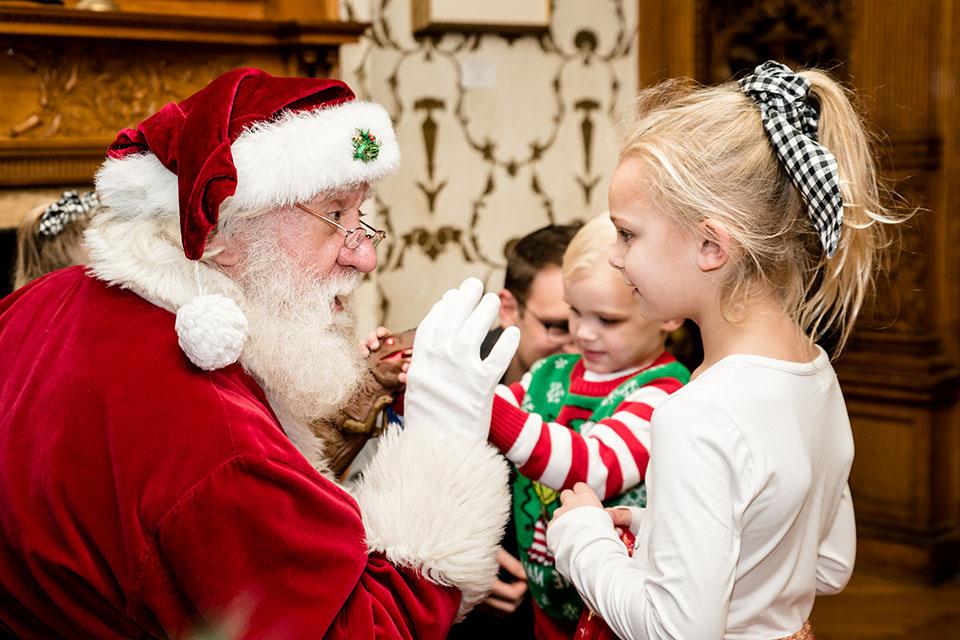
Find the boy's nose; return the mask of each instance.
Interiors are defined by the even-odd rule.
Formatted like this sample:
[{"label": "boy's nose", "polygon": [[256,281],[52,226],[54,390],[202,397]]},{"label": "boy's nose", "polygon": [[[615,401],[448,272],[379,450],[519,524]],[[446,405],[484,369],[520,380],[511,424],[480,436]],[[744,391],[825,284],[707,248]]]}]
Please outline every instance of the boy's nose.
[{"label": "boy's nose", "polygon": [[577,330],[576,336],[579,340],[584,341],[590,341],[596,339],[596,333],[585,324],[587,323],[581,323]]}]

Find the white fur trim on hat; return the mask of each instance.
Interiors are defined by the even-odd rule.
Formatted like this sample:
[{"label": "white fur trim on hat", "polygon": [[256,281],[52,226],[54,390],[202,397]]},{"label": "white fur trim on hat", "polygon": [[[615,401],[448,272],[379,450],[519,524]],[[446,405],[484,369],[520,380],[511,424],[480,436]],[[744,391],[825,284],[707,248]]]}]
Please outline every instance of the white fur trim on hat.
[{"label": "white fur trim on hat", "polygon": [[[377,103],[353,101],[332,107],[285,113],[275,121],[259,123],[244,131],[232,145],[231,149],[237,173],[237,189],[233,196],[225,200],[221,208],[221,217],[258,213],[266,209],[307,201],[320,194],[360,184],[377,182],[394,172],[399,165],[399,148],[389,114]],[[96,187],[101,203],[127,217],[178,216],[179,208],[177,176],[165,168],[152,152],[115,159],[107,159],[96,175]],[[370,132],[380,144],[377,158],[368,162],[354,158],[353,139],[358,130]]]},{"label": "white fur trim on hat", "polygon": [[240,358],[248,333],[248,321],[236,302],[225,296],[214,294],[196,296],[188,303],[177,310],[175,326],[180,347],[194,365],[202,369],[212,371],[232,364]]},{"label": "white fur trim on hat", "polygon": [[462,618],[492,588],[498,569],[496,557],[509,510],[508,473],[504,460],[483,440],[447,435],[439,427],[404,430],[391,429],[383,436],[377,452],[354,489],[354,495],[362,510],[368,549],[384,553],[391,563],[412,568],[434,583],[455,586],[461,591],[462,597],[458,618]]}]

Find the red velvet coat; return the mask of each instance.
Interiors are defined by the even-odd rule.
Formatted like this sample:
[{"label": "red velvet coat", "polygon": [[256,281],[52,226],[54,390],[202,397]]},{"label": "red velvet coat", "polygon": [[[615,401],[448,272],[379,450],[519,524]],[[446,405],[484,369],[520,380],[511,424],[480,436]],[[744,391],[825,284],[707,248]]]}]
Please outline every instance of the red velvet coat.
[{"label": "red velvet coat", "polygon": [[50,275],[0,301],[0,625],[23,638],[59,636],[93,638],[180,636],[197,629],[198,622],[217,626],[230,638],[242,624],[245,637],[300,638],[444,637],[460,604],[460,591],[435,585],[368,552],[358,505],[347,493],[312,469],[283,433],[260,388],[237,364],[211,373],[193,367],[178,348],[172,315],[130,292],[104,284],[73,267]]}]

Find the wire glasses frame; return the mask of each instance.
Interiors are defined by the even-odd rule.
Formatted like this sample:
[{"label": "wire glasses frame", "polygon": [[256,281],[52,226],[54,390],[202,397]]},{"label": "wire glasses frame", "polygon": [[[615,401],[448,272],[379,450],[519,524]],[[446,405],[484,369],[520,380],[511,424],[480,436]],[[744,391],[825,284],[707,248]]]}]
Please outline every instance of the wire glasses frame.
[{"label": "wire glasses frame", "polygon": [[545,320],[528,308],[524,307],[521,313],[526,313],[530,315],[540,324],[544,327],[547,336],[551,341],[559,343],[565,342],[569,340],[571,336],[569,328],[569,324],[567,320]]},{"label": "wire glasses frame", "polygon": [[344,246],[350,250],[354,250],[358,248],[364,239],[369,239],[375,249],[386,236],[386,232],[372,227],[361,220],[359,221],[362,226],[352,229],[348,229],[334,221],[315,211],[297,202],[296,207],[320,219],[341,230],[345,233],[344,242]]}]

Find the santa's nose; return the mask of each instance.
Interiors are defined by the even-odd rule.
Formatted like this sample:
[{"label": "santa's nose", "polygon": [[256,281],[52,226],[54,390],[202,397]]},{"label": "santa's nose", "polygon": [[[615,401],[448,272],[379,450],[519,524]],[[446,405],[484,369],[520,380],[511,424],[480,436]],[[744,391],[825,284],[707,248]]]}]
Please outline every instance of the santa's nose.
[{"label": "santa's nose", "polygon": [[363,273],[368,273],[375,269],[377,262],[377,255],[372,243],[369,239],[365,238],[354,250],[343,246],[338,257],[338,264],[347,267],[352,267]]}]

